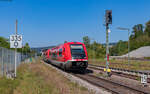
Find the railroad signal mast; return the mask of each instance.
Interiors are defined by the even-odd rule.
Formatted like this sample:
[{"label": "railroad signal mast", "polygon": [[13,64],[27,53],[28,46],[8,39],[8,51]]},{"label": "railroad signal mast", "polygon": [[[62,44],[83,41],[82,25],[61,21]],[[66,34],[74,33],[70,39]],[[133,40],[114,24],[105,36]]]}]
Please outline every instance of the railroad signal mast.
[{"label": "railroad signal mast", "polygon": [[112,24],[112,10],[106,10],[105,19],[106,24],[105,22],[106,30],[106,68],[103,70],[106,71],[106,75],[109,76],[111,76],[110,72],[112,71],[109,69],[109,24]]}]

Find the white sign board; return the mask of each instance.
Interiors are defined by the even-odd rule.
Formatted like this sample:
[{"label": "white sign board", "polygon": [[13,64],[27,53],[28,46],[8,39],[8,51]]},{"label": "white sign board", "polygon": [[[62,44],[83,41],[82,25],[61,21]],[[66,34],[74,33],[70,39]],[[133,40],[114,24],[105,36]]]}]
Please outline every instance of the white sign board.
[{"label": "white sign board", "polygon": [[10,48],[22,48],[22,35],[10,35]]},{"label": "white sign board", "polygon": [[142,84],[146,84],[147,82],[147,75],[143,75],[145,74],[141,75],[141,82]]}]

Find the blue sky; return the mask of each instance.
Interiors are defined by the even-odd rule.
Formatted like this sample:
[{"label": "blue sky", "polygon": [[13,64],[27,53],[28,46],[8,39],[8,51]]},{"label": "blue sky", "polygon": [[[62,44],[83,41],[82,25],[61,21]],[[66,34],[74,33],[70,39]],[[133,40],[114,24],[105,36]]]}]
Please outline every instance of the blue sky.
[{"label": "blue sky", "polygon": [[126,27],[132,29],[132,27],[136,24],[145,24],[149,19],[150,21],[150,0],[13,0],[10,2],[0,1],[0,36],[2,36],[8,38],[11,34],[15,33],[15,20],[18,19],[18,32],[23,35],[23,43],[27,42],[29,43],[31,47],[38,47],[55,45],[63,43],[65,40],[70,41],[81,41],[82,43],[82,37],[84,36],[88,36],[96,41],[101,43],[105,43],[105,33],[104,20],[105,10],[107,9],[111,9],[113,13],[113,23],[110,27],[111,31],[109,40],[111,41],[109,42],[116,42],[119,40],[127,40],[128,38],[128,32],[126,31],[122,31],[115,29],[120,26],[122,27]]}]

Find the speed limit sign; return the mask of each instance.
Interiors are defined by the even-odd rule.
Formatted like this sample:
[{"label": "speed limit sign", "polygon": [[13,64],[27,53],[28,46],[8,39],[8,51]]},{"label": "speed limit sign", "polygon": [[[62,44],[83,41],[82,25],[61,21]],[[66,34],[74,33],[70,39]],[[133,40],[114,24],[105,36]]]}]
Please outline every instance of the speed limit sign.
[{"label": "speed limit sign", "polygon": [[22,48],[22,35],[10,35],[10,48]]}]

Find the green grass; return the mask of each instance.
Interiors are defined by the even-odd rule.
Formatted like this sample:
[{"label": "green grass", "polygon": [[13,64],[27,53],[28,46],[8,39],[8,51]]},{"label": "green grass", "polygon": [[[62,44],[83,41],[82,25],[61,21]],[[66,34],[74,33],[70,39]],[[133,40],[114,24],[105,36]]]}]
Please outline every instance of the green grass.
[{"label": "green grass", "polygon": [[92,92],[87,90],[87,88],[78,85],[78,84],[71,82],[67,79],[61,74],[56,71],[56,70],[49,67],[38,61],[41,61],[39,60],[33,60],[34,63],[24,64],[20,65],[17,70],[17,78],[13,80],[9,79],[7,79],[4,77],[2,78],[1,76],[0,81],[0,94],[95,94]]},{"label": "green grass", "polygon": [[18,74],[18,78],[16,79],[20,80],[20,84],[19,85],[15,91],[14,93],[23,94],[47,94],[55,92],[56,93],[53,88],[54,87],[50,85],[45,82],[44,78],[39,75],[37,74],[39,73],[34,73],[33,71],[29,69],[29,66],[25,64],[26,65],[24,65],[19,68],[20,72]]},{"label": "green grass", "polygon": [[44,79],[41,78],[43,77],[39,77],[31,71],[28,67],[28,65],[24,64],[18,68],[17,78],[13,80],[12,79],[8,79],[4,77],[2,78],[0,78],[0,94],[14,94],[12,93],[17,94],[48,94],[53,93],[53,87],[48,85],[45,81],[44,83]]},{"label": "green grass", "polygon": [[146,59],[150,60],[150,57],[144,57],[144,59]]},{"label": "green grass", "polygon": [[1,76],[0,81],[0,94],[12,94],[13,91],[14,93],[14,89],[19,85],[19,81],[17,80],[6,79],[5,77],[2,78]]}]

